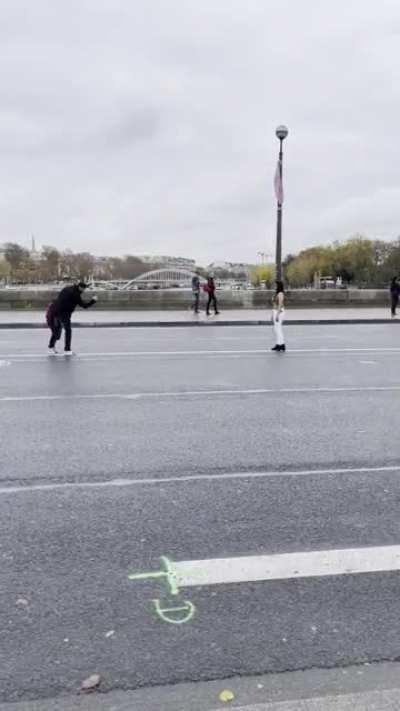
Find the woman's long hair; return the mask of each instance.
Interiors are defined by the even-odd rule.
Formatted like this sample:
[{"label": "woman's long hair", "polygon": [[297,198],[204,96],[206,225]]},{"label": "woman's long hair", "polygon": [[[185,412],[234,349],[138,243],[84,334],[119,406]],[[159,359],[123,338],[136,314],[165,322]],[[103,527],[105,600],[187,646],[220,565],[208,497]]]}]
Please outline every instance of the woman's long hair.
[{"label": "woman's long hair", "polygon": [[279,280],[277,280],[276,283],[276,294],[283,293],[284,293],[284,286],[283,281]]}]

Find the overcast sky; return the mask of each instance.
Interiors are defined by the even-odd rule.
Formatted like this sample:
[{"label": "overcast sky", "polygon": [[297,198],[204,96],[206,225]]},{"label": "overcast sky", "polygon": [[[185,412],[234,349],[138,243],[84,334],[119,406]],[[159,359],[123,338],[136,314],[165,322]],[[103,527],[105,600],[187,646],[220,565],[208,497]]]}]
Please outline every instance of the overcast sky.
[{"label": "overcast sky", "polygon": [[192,256],[205,263],[216,260],[256,261],[258,251],[274,252],[275,212],[273,182],[278,146],[274,133],[277,124],[286,123],[291,131],[285,147],[284,252],[295,252],[306,246],[345,238],[358,231],[372,237],[396,238],[400,232],[400,0],[140,0],[2,0],[0,11],[0,178],[0,241],[28,242],[31,232],[40,243],[103,254],[152,253]]}]

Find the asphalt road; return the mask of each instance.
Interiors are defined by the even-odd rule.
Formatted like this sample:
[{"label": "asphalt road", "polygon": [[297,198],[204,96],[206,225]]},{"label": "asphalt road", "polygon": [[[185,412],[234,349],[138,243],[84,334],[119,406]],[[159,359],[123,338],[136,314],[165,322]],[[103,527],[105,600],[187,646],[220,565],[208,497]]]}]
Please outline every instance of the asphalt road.
[{"label": "asphalt road", "polygon": [[[103,690],[219,678],[230,676],[398,659],[400,655],[400,572],[348,574],[197,586],[172,595],[165,577],[129,580],[131,573],[162,572],[161,556],[178,561],[400,545],[400,441],[398,435],[400,392],[400,333],[396,327],[366,326],[287,328],[288,353],[270,353],[271,329],[223,327],[195,333],[188,329],[77,331],[74,339],[80,355],[73,359],[46,357],[43,331],[2,331],[0,338],[0,631],[0,701],[49,697],[78,689],[81,680],[93,672],[101,673]],[[192,604],[193,615],[185,624],[171,624],[156,613],[155,598],[166,617],[183,619]]]}]

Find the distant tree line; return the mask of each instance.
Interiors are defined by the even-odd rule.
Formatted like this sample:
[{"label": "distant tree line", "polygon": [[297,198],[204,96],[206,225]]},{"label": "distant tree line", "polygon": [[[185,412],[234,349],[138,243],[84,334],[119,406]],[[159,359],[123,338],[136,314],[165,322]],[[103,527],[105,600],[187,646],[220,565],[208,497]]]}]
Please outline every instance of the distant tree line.
[{"label": "distant tree line", "polygon": [[318,246],[303,250],[296,256],[290,255],[285,259],[284,266],[285,281],[292,287],[305,287],[313,284],[315,273],[337,279],[339,276],[344,284],[362,287],[386,287],[393,276],[400,275],[400,238],[394,241],[370,240],[360,235],[356,235],[344,242],[336,242],[327,246]]},{"label": "distant tree line", "polygon": [[[41,251],[32,253],[17,243],[7,243],[2,246],[0,262],[0,282],[9,282],[15,284],[34,284],[76,279],[115,280],[128,280],[133,279],[148,271],[157,269],[162,266],[156,260],[152,263],[142,261],[139,257],[132,255],[127,255],[123,257],[97,257],[87,252],[74,253],[70,250],[60,251],[51,246],[44,246]],[[239,273],[220,268],[216,268],[212,270],[216,279],[235,279],[248,280],[248,272]],[[196,267],[196,271],[204,278],[208,277],[209,269],[201,267]]]},{"label": "distant tree line", "polygon": [[[341,278],[344,284],[356,286],[386,287],[393,275],[400,275],[400,238],[393,241],[373,240],[357,235],[343,242],[335,242],[327,246],[317,246],[303,250],[297,255],[288,255],[283,264],[286,283],[293,288],[313,285],[315,273],[319,273],[321,277]],[[97,280],[126,280],[133,279],[150,270],[161,267],[155,262],[150,264],[133,255],[122,257],[97,257],[87,252],[74,253],[70,250],[60,251],[51,246],[44,246],[39,253],[32,253],[17,243],[8,243],[3,246],[0,261],[0,280],[16,284],[35,283],[44,283],[57,281],[93,278]],[[275,271],[272,265],[257,265],[250,270],[250,277],[254,287],[265,285],[270,288],[274,285]],[[214,276],[218,279],[235,279],[247,281],[249,277],[248,273],[239,274],[231,272],[227,269],[214,269]],[[202,277],[207,276],[208,270],[200,267],[198,271]]]},{"label": "distant tree line", "polygon": [[43,283],[56,281],[92,278],[102,280],[118,279],[125,280],[133,279],[141,274],[158,267],[156,263],[150,265],[144,262],[137,257],[129,255],[122,258],[118,257],[110,257],[98,258],[87,252],[75,253],[70,250],[61,252],[51,246],[44,246],[40,252],[33,254],[18,244],[14,243],[6,243],[2,249],[3,257],[0,261],[0,280],[19,284],[30,283]]},{"label": "distant tree line", "polygon": [[[314,285],[314,278],[317,273],[321,277],[330,277],[335,280],[340,279],[344,285],[360,287],[386,287],[394,275],[400,275],[400,238],[393,241],[371,240],[358,234],[343,242],[335,242],[330,245],[313,247],[303,250],[297,255],[288,255],[283,264],[285,283],[292,288],[308,287]],[[251,272],[251,281],[255,287],[264,286],[273,289],[275,280],[275,266],[268,264],[255,266]]]}]

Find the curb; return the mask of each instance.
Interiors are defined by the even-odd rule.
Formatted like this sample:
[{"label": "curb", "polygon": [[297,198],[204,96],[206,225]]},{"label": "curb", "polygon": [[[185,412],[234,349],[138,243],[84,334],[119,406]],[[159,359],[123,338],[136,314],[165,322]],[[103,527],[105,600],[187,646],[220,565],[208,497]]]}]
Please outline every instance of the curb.
[{"label": "curb", "polygon": [[[227,320],[213,321],[195,321],[191,322],[185,321],[152,321],[90,322],[73,322],[73,327],[78,328],[148,328],[155,327],[159,328],[178,327],[229,327],[237,326],[241,327],[248,326],[271,326],[271,320],[256,319],[258,320],[243,320],[231,321]],[[285,326],[292,325],[300,326],[327,325],[400,324],[400,320],[388,318],[382,318],[360,319],[355,318],[347,319],[343,318],[337,319],[322,319],[289,319],[285,320]],[[10,323],[0,323],[0,330],[4,330],[11,329],[15,330],[30,329],[48,329],[47,323],[23,322],[12,322]]]},{"label": "curb", "polygon": [[205,681],[167,683],[163,686],[147,686],[129,690],[112,690],[86,695],[61,694],[52,698],[16,702],[0,703],[0,711],[111,711],[135,711],[211,711],[221,711],[226,704],[217,700],[223,688],[231,690],[234,695],[233,705],[228,704],[230,711],[334,711],[376,711],[399,709],[400,691],[398,680],[399,664],[392,662],[375,662],[366,666],[361,664],[347,667],[335,667],[328,669],[311,669],[236,677],[225,679]]}]

